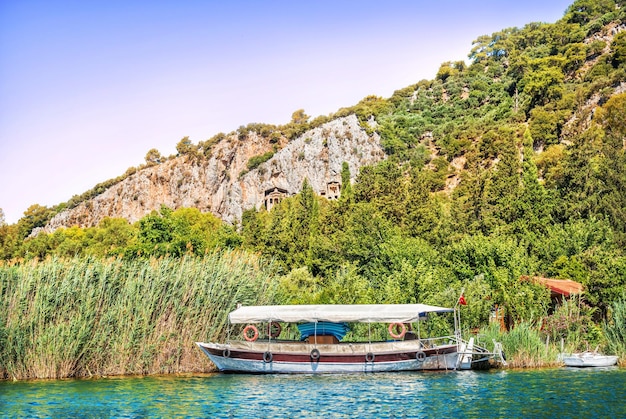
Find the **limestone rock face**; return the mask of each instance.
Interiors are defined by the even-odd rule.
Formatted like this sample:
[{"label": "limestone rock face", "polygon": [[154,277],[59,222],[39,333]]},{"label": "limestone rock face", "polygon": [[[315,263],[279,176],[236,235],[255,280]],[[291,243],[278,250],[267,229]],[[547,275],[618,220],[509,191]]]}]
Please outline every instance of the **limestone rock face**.
[{"label": "limestone rock face", "polygon": [[210,212],[232,224],[238,223],[244,210],[266,206],[266,196],[271,190],[278,191],[284,196],[299,193],[305,177],[317,194],[333,198],[341,181],[341,169],[343,162],[348,162],[352,179],[357,175],[362,166],[376,163],[385,157],[377,134],[368,134],[360,125],[355,115],[339,118],[306,132],[275,153],[272,158],[249,172],[247,166],[250,158],[271,151],[275,145],[265,138],[251,132],[245,139],[241,140],[235,135],[231,135],[214,146],[210,159],[185,155],[139,170],[95,197],[59,213],[42,230],[50,232],[62,227],[78,226],[83,227],[95,226],[105,217],[125,218],[132,223],[164,205],[170,208],[194,207],[204,212]]}]

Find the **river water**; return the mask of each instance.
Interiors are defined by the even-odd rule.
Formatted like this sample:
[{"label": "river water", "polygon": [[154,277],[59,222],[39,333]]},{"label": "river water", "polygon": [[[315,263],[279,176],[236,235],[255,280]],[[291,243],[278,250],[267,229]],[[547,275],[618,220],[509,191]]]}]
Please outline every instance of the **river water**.
[{"label": "river water", "polygon": [[617,368],[597,369],[576,369],[563,368],[526,371],[470,371],[427,373],[399,373],[332,375],[208,375],[15,382],[0,382],[0,416],[10,418],[255,418],[261,417],[306,418],[316,417],[337,418],[368,417],[425,418],[626,418],[626,370]]}]

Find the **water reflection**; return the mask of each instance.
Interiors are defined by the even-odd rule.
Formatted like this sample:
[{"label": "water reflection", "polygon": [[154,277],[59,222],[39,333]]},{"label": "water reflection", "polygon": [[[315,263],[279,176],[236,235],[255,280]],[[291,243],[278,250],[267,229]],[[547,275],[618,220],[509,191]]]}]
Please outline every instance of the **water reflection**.
[{"label": "water reflection", "polygon": [[134,418],[153,417],[182,418],[311,417],[323,416],[331,418],[366,417],[479,417],[483,418],[510,417],[626,417],[626,371],[618,369],[604,370],[572,370],[562,369],[519,371],[364,374],[334,375],[221,375],[173,377],[119,378],[92,380],[69,380],[26,382],[0,382],[0,416],[14,418],[54,418],[59,417],[90,418]]}]

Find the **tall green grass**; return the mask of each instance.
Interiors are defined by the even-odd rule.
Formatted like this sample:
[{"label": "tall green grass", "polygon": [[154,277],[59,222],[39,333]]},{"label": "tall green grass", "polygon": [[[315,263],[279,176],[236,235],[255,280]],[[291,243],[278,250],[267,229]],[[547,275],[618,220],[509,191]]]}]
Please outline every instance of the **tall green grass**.
[{"label": "tall green grass", "polygon": [[609,320],[604,324],[604,330],[607,341],[607,348],[609,353],[617,355],[620,357],[620,364],[623,365],[626,361],[626,297],[622,297],[620,300],[616,301],[611,305],[610,316]]},{"label": "tall green grass", "polygon": [[109,260],[78,258],[68,260],[56,259],[10,266],[0,266],[0,377],[14,379],[51,378],[206,371],[211,366],[194,344],[198,340],[224,340],[227,327],[227,313],[235,308],[237,304],[266,304],[272,302],[276,282],[269,266],[255,255],[238,251],[221,251],[199,258],[165,258],[140,261]]},{"label": "tall green grass", "polygon": [[538,327],[531,322],[524,321],[516,324],[514,328],[508,331],[500,332],[500,326],[496,324],[492,324],[480,331],[481,343],[485,343],[491,350],[493,340],[501,342],[507,359],[508,366],[512,368],[533,368],[553,366],[558,365],[558,360],[559,348],[545,336],[541,333]]}]

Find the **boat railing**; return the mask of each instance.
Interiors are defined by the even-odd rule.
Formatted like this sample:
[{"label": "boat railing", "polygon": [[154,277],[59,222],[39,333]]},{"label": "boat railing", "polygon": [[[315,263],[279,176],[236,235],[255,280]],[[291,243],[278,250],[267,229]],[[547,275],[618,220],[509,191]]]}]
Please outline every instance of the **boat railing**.
[{"label": "boat railing", "polygon": [[503,366],[507,366],[508,365],[504,354],[503,347],[501,342],[497,342],[494,338],[493,340],[494,346],[494,353],[496,353],[499,359],[499,361]]},{"label": "boat railing", "polygon": [[459,347],[461,348],[459,351],[459,365],[464,361],[470,364],[474,364],[491,361],[503,366],[507,366],[507,361],[503,349],[502,344],[494,339],[492,339],[493,345],[493,350],[490,351],[485,344],[481,342],[478,338],[474,342],[474,338],[470,338],[469,342],[460,338]]}]

